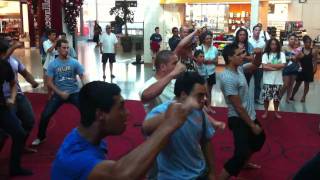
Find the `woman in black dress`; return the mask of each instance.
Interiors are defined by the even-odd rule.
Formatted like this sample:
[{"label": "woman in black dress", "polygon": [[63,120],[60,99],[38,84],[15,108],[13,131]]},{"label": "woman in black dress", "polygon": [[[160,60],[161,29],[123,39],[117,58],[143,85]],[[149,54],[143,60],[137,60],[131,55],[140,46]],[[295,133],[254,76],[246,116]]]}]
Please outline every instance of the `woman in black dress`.
[{"label": "woman in black dress", "polygon": [[312,39],[307,35],[303,37],[304,47],[302,51],[300,62],[302,69],[299,73],[297,77],[296,81],[291,98],[290,99],[294,100],[294,96],[298,90],[303,80],[304,84],[304,91],[303,95],[301,99],[301,102],[305,102],[305,99],[307,94],[309,90],[309,82],[313,82],[314,76],[317,70],[317,66],[316,59],[317,54],[316,50],[312,48]]}]

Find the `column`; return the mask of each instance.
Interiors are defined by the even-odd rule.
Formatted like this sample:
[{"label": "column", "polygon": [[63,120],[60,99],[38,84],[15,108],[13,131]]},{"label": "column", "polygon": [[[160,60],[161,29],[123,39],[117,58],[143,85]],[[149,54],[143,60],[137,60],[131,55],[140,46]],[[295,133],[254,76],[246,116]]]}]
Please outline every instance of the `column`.
[{"label": "column", "polygon": [[250,23],[250,28],[252,29],[254,25],[256,25],[258,23],[259,19],[259,0],[251,0],[251,8]]}]

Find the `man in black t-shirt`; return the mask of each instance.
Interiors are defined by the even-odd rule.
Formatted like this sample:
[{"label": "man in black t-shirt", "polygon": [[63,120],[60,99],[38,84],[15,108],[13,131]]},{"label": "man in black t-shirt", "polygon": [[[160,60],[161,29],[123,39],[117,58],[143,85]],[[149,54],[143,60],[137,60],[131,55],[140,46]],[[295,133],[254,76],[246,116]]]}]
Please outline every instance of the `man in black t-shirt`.
[{"label": "man in black t-shirt", "polygon": [[150,46],[152,53],[152,58],[153,70],[155,70],[155,63],[154,65],[155,58],[160,49],[160,45],[162,41],[162,37],[159,33],[159,27],[156,27],[155,29],[155,33],[152,34],[150,38]]},{"label": "man in black t-shirt", "polygon": [[168,41],[171,51],[174,51],[177,46],[179,43],[181,39],[179,35],[179,31],[177,27],[173,27],[172,29],[172,32],[173,36],[169,39],[169,43]]},{"label": "man in black t-shirt", "polygon": [[[16,83],[15,76],[10,64],[6,60],[0,59],[0,128],[6,133],[10,135],[12,139],[12,143],[10,161],[10,175],[14,176],[17,175],[31,175],[33,174],[30,170],[22,168],[20,164],[21,164],[21,157],[23,150],[25,141],[26,133],[24,129],[22,128],[20,120],[17,117],[10,109],[14,105],[17,92],[16,91]],[[5,100],[2,89],[4,82],[10,82],[11,96]],[[5,41],[0,41],[0,57],[6,57],[7,49],[8,51],[8,46],[3,42]]]}]

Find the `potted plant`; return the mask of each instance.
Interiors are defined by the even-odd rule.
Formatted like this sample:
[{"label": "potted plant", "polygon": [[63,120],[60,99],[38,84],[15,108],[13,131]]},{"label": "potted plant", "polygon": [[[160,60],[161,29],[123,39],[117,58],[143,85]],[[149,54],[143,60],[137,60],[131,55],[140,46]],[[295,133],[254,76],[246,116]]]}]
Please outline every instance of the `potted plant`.
[{"label": "potted plant", "polygon": [[131,37],[128,36],[128,32],[127,23],[133,23],[134,17],[134,13],[131,9],[130,11],[129,5],[127,1],[123,1],[122,3],[116,4],[116,6],[112,8],[111,9],[109,12],[110,15],[115,15],[115,29],[118,30],[119,30],[119,26],[122,31],[122,27],[124,24],[125,30],[125,34],[122,38],[121,36],[121,43],[124,52],[131,52],[132,48],[132,41]]}]

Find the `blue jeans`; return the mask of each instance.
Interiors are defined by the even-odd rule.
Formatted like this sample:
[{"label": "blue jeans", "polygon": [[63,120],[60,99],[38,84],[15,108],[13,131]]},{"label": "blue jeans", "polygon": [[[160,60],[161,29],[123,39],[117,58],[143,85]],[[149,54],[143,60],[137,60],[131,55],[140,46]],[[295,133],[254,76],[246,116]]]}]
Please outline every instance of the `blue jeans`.
[{"label": "blue jeans", "polygon": [[10,170],[22,168],[20,166],[22,153],[25,142],[26,132],[22,126],[20,120],[16,115],[13,110],[3,106],[0,106],[0,127],[3,131],[11,136],[12,140],[11,152],[10,161]]},{"label": "blue jeans", "polygon": [[70,94],[67,100],[63,100],[59,95],[55,94],[50,99],[45,107],[44,111],[42,112],[39,126],[38,137],[41,141],[42,140],[46,138],[46,132],[49,121],[53,114],[57,111],[59,107],[65,103],[70,103],[77,107],[79,110],[79,94],[78,92],[76,93]]},{"label": "blue jeans", "polygon": [[259,100],[260,99],[261,87],[261,82],[263,75],[263,70],[260,68],[258,68],[254,74],[255,89],[254,90],[254,98],[255,100]]}]

